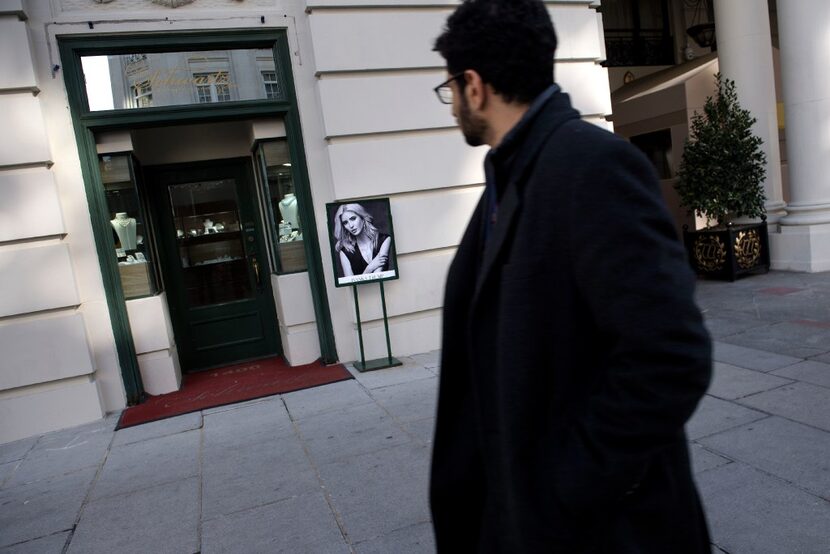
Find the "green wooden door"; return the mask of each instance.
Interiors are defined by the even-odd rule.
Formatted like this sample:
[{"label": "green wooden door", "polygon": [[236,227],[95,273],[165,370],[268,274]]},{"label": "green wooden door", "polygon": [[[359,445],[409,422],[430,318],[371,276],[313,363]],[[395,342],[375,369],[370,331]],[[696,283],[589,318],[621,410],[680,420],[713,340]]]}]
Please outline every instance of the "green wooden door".
[{"label": "green wooden door", "polygon": [[256,207],[251,160],[243,158],[216,162],[146,168],[147,182],[154,200],[159,246],[163,259],[162,268],[180,361],[185,371],[196,371],[281,353],[260,215]]}]

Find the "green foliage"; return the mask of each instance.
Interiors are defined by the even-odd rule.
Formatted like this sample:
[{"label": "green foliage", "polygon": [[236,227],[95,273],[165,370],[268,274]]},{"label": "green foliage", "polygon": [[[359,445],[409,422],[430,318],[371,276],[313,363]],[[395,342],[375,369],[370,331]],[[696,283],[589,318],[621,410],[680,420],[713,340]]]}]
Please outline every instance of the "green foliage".
[{"label": "green foliage", "polygon": [[759,219],[765,212],[765,196],[762,184],[766,173],[766,156],[760,148],[763,140],[752,134],[751,127],[756,121],[747,110],[742,109],[738,102],[734,82],[716,74],[717,94],[706,99],[703,114],[695,112],[691,124],[690,137],[686,142],[678,175],[677,189],[683,206],[703,217],[717,221],[719,225],[729,224],[730,218],[746,216]]}]

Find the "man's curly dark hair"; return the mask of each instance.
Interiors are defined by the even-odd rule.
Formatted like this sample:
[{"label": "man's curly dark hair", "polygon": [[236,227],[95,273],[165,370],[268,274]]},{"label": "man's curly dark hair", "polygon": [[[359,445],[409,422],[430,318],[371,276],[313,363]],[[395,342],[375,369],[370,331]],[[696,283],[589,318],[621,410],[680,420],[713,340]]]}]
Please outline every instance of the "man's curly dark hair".
[{"label": "man's curly dark hair", "polygon": [[474,70],[508,102],[529,103],[553,82],[553,63],[557,40],[553,25],[544,3],[540,0],[465,0],[448,19],[442,34],[437,38],[434,47],[446,60],[448,72],[454,74],[470,69]]}]

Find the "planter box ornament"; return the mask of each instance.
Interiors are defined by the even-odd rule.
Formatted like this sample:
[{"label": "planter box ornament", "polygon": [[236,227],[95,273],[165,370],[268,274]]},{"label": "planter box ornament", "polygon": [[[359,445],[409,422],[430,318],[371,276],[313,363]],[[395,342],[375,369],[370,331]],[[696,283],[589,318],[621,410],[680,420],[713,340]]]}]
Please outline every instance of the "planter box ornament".
[{"label": "planter box ornament", "polygon": [[741,276],[768,272],[770,265],[767,226],[765,222],[754,224],[733,225],[723,228],[715,228],[692,231],[688,230],[688,226],[684,226],[684,242],[688,252],[690,263],[697,273],[703,276],[724,279],[732,281]]}]

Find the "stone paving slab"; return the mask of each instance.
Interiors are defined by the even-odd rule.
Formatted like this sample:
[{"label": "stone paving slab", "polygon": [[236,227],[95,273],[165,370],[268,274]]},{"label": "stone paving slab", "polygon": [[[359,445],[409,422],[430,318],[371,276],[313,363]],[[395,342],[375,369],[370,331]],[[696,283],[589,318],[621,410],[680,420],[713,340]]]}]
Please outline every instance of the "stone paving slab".
[{"label": "stone paving slab", "polygon": [[811,357],[811,360],[828,364],[830,364],[830,353],[826,353],[818,356],[815,356]]},{"label": "stone paving slab", "polygon": [[438,379],[433,378],[429,379],[423,379],[403,384],[390,386],[372,390],[372,397],[395,417],[399,422],[406,422],[435,417],[437,408]]},{"label": "stone paving slab", "polygon": [[203,526],[202,554],[238,553],[255,554],[290,553],[348,554],[350,550],[322,493],[317,493],[291,498],[205,522]]},{"label": "stone paving slab", "polygon": [[744,317],[725,317],[712,315],[711,312],[706,314],[704,321],[706,327],[713,339],[721,339],[758,327],[769,325],[770,321],[765,321],[758,319],[748,319]]},{"label": "stone paving slab", "polygon": [[176,481],[199,474],[200,431],[195,430],[169,436],[152,439],[115,448],[111,451],[91,495],[92,499],[125,494],[130,492],[155,486],[167,482]]},{"label": "stone paving slab", "polygon": [[372,389],[411,382],[422,379],[430,379],[435,377],[435,373],[424,368],[410,359],[400,359],[405,362],[403,366],[396,367],[362,373],[358,371],[350,364],[345,366],[352,374],[358,382],[367,388]]},{"label": "stone paving slab", "polygon": [[385,450],[369,453],[324,465],[319,468],[320,475],[331,497],[331,502],[344,523],[350,542],[356,543],[376,538],[405,527],[431,521],[428,505],[428,481],[430,449],[415,443],[409,443]]},{"label": "stone paving slab", "polygon": [[797,382],[783,387],[740,399],[740,403],[744,405],[820,428],[826,431],[830,431],[830,389],[806,383]]},{"label": "stone paving slab", "polygon": [[776,478],[760,472],[742,463],[735,462],[697,475],[697,480],[707,513],[713,540],[717,545],[730,554],[780,554],[787,553],[810,554],[826,554],[830,538],[830,504]]},{"label": "stone paving slab", "polygon": [[723,399],[736,399],[753,394],[773,389],[793,382],[792,380],[719,362],[715,362],[713,369],[713,379],[707,394]]},{"label": "stone paving slab", "polygon": [[773,371],[772,373],[779,376],[830,388],[830,363],[824,363],[812,360],[808,360],[780,370]]},{"label": "stone paving slab", "polygon": [[202,425],[202,414],[198,412],[165,419],[119,430],[116,433],[113,442],[113,446],[120,446],[146,440],[175,434],[200,428]]},{"label": "stone paving slab", "polygon": [[14,461],[0,465],[0,489],[4,486],[5,482],[9,479],[20,463],[19,461]]},{"label": "stone paving slab", "polygon": [[410,356],[414,363],[420,365],[426,369],[438,369],[440,365],[441,350],[435,350],[428,352]]},{"label": "stone paving slab", "polygon": [[713,359],[716,361],[758,371],[769,372],[799,363],[804,360],[796,357],[777,354],[766,350],[747,347],[720,341],[714,341]]},{"label": "stone paving slab", "polygon": [[293,435],[294,429],[284,405],[279,397],[273,397],[268,401],[248,405],[236,410],[230,410],[211,414],[204,417],[204,434],[206,446],[216,442],[242,447],[254,442],[265,440],[270,440]]},{"label": "stone paving slab", "polygon": [[23,459],[26,455],[35,445],[39,437],[33,437],[3,444],[0,444],[0,464],[4,464]]},{"label": "stone paving slab", "polygon": [[402,423],[403,428],[418,442],[424,445],[431,445],[433,440],[435,427],[436,418],[434,417]]},{"label": "stone paving slab", "polygon": [[104,458],[112,440],[113,432],[108,427],[97,424],[93,426],[85,426],[75,429],[42,436],[34,448],[30,450],[8,482],[7,486],[31,482],[76,471],[83,468],[99,466]]},{"label": "stone paving slab", "polygon": [[410,440],[400,426],[376,403],[356,406],[335,412],[329,412],[297,422],[301,436],[316,463],[322,464],[339,459],[351,457],[401,444]]},{"label": "stone paving slab", "polygon": [[61,554],[69,536],[69,531],[58,533],[4,548],[0,548],[0,554]]},{"label": "stone paving slab", "polygon": [[353,406],[368,404],[373,402],[372,398],[364,387],[356,380],[347,380],[325,386],[289,393],[282,396],[284,402],[292,419],[299,420],[329,412],[339,410]]},{"label": "stone paving slab", "polygon": [[422,523],[394,531],[384,536],[362,542],[354,545],[354,550],[359,554],[384,554],[395,553],[418,554],[433,554],[436,550],[434,535],[431,523]]},{"label": "stone paving slab", "polygon": [[263,505],[295,496],[317,492],[320,488],[316,473],[310,465],[301,442],[294,436],[250,444],[243,448],[223,447],[206,448],[202,464],[203,496],[202,503],[204,520]]},{"label": "stone paving slab", "polygon": [[766,350],[789,356],[800,358],[807,358],[827,353],[830,349],[830,327],[820,327],[788,321],[766,326],[754,328],[741,333],[729,336],[728,340],[730,343],[747,347]]},{"label": "stone paving slab", "polygon": [[0,491],[0,546],[5,546],[71,529],[75,522],[90,485],[96,473],[96,468],[88,468],[70,474],[6,488]]},{"label": "stone paving slab", "polygon": [[703,439],[700,442],[710,449],[785,480],[826,499],[830,501],[830,435],[817,429],[776,417],[772,417]]},{"label": "stone paving slab", "polygon": [[694,440],[739,426],[750,422],[769,417],[767,414],[727,401],[705,395],[699,404],[696,411],[687,423],[686,430],[688,438]]},{"label": "stone paving slab", "polygon": [[691,460],[694,473],[699,473],[731,463],[733,461],[708,450],[701,444],[693,443],[689,445],[689,451],[691,456]]},{"label": "stone paving slab", "polygon": [[202,415],[204,416],[242,408],[265,401],[273,402],[276,397],[272,396],[270,397],[261,397],[241,402],[222,405],[211,408],[207,408],[201,411]]},{"label": "stone paving slab", "polygon": [[195,477],[140,490],[129,494],[111,497],[92,502],[85,507],[71,542],[68,554],[144,554],[154,552],[167,553],[193,554],[199,551],[199,479]]}]

